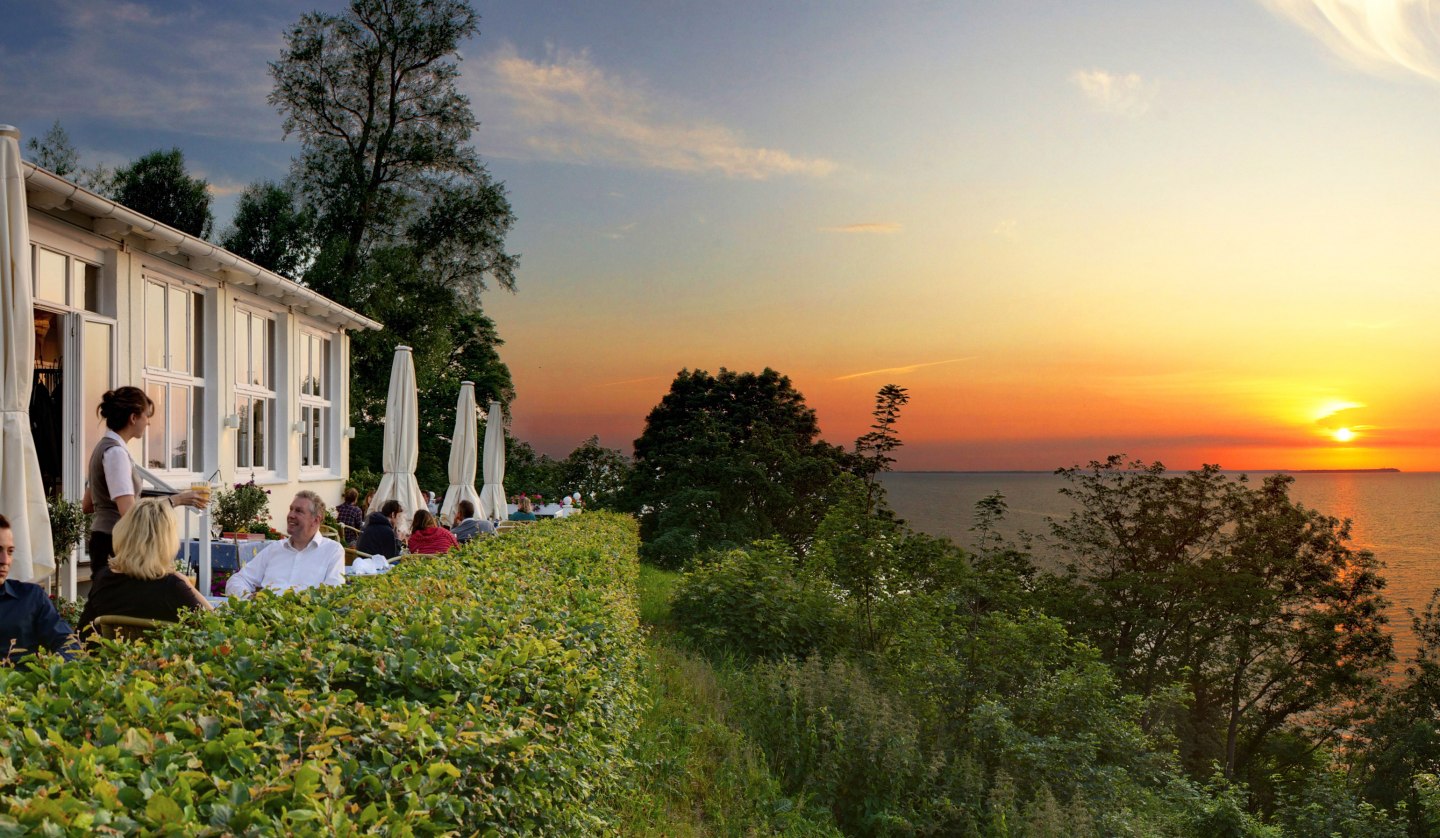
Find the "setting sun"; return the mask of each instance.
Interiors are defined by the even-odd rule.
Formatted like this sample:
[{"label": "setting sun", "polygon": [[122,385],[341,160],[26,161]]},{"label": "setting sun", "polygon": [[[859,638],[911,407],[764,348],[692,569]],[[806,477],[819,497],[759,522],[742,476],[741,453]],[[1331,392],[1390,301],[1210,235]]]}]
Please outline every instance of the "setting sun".
[{"label": "setting sun", "polygon": [[1348,442],[1354,439],[1355,435],[1353,431],[1349,428],[1341,428],[1334,431],[1333,435],[1336,441],[1341,442]]}]

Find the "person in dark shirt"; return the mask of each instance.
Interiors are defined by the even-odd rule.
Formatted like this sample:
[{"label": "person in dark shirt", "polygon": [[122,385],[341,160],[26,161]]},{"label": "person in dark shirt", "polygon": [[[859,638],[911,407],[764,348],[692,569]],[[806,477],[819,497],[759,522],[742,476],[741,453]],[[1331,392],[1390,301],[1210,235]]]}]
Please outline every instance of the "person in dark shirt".
[{"label": "person in dark shirt", "polygon": [[335,516],[338,522],[344,526],[341,530],[341,541],[348,546],[353,546],[364,523],[364,513],[356,503],[359,496],[358,491],[353,488],[347,488],[343,494],[343,502],[336,507]]},{"label": "person in dark shirt", "polygon": [[371,555],[382,555],[388,558],[393,558],[403,553],[403,545],[397,532],[403,513],[403,505],[397,500],[392,499],[383,503],[379,511],[370,513],[356,545],[357,551]]},{"label": "person in dark shirt", "polygon": [[476,536],[484,534],[491,535],[495,534],[495,526],[489,521],[475,517],[476,513],[473,502],[467,500],[460,500],[456,506],[456,513],[457,523],[451,528],[451,532],[456,538],[459,543],[465,543]]},{"label": "person in dark shirt", "polygon": [[68,659],[72,654],[74,640],[71,628],[61,617],[46,593],[39,585],[8,579],[15,549],[14,536],[10,522],[0,514],[0,660],[16,661],[42,647],[61,653]]},{"label": "person in dark shirt", "polygon": [[110,565],[110,572],[95,580],[79,622],[82,634],[89,635],[96,617],[112,615],[176,621],[186,609],[210,609],[210,604],[191,584],[189,580],[175,572],[175,558],[179,549],[178,533],[170,506],[164,498],[139,501],[116,525],[114,533],[115,556]]}]

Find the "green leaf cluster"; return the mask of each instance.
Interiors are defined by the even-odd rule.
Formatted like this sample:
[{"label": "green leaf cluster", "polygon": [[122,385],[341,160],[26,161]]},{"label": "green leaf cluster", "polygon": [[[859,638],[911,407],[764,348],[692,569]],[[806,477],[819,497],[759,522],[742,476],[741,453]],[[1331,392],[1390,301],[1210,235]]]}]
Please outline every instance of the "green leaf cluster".
[{"label": "green leaf cluster", "polygon": [[110,642],[72,662],[40,655],[18,668],[0,668],[0,834],[121,832],[126,834],[253,835],[587,834],[606,831],[595,806],[623,780],[626,746],[637,712],[636,536],[633,521],[595,512],[572,520],[542,523],[501,539],[473,542],[458,552],[338,587],[233,602],[129,645]]}]

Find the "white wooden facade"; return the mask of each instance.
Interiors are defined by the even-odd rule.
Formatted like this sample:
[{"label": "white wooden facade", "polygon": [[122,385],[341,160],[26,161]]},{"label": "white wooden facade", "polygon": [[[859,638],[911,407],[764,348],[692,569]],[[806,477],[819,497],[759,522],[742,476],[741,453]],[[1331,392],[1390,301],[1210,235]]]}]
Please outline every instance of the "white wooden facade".
[{"label": "white wooden facade", "polygon": [[[45,480],[70,500],[82,497],[90,451],[105,428],[95,414],[102,392],[124,384],[143,387],[157,405],[148,434],[130,445],[133,459],[176,488],[203,480],[225,486],[251,479],[272,491],[271,518],[281,529],[289,498],[300,489],[313,489],[330,503],[337,502],[349,469],[349,329],[381,328],[379,324],[210,243],[174,230],[27,163],[25,170],[35,296],[37,357],[31,428],[42,422],[36,446],[53,445],[53,452],[40,451]],[[76,562],[61,575],[62,591],[75,591]]]}]

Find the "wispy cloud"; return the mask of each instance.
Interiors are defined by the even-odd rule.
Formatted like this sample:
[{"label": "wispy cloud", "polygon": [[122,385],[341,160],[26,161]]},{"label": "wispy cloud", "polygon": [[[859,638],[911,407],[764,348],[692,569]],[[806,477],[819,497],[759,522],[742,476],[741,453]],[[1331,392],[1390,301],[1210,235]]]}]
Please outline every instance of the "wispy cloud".
[{"label": "wispy cloud", "polygon": [[1272,10],[1303,28],[1341,58],[1361,70],[1380,75],[1415,74],[1434,81],[1440,81],[1440,4],[1431,0],[1261,0]]},{"label": "wispy cloud", "polygon": [[837,169],[836,162],[753,144],[731,128],[703,119],[682,119],[670,115],[685,109],[681,104],[666,102],[642,81],[621,78],[600,68],[585,52],[552,51],[543,61],[528,59],[509,44],[481,59],[476,73],[467,67],[465,83],[478,112],[489,115],[477,139],[489,155],[595,165],[609,165],[693,173],[716,173],[732,178],[761,180],[779,176],[825,177]]},{"label": "wispy cloud", "polygon": [[923,368],[956,363],[971,360],[974,356],[963,357],[929,362],[924,362],[910,365],[885,368],[844,375],[833,379],[837,381],[841,381],[870,376],[889,374],[909,374]]},{"label": "wispy cloud", "polygon": [[619,227],[601,234],[605,238],[615,240],[623,239],[637,227],[637,223],[633,222],[619,226]]},{"label": "wispy cloud", "polygon": [[1076,70],[1070,78],[1085,97],[1103,111],[1130,116],[1139,116],[1147,111],[1157,92],[1157,84],[1144,79],[1137,73],[1116,74],[1102,69]]},{"label": "wispy cloud", "polygon": [[849,234],[892,234],[903,230],[903,225],[897,222],[868,222],[820,228],[824,232],[833,232]]},{"label": "wispy cloud", "polygon": [[245,9],[243,14],[228,14],[200,4],[176,7],[126,2],[95,3],[84,0],[58,0],[28,13],[43,17],[50,34],[40,41],[0,49],[0,101],[10,119],[70,122],[77,119],[108,119],[125,126],[163,126],[172,131],[269,141],[279,140],[279,117],[266,101],[271,84],[265,63],[279,55],[281,35],[288,21]]}]

